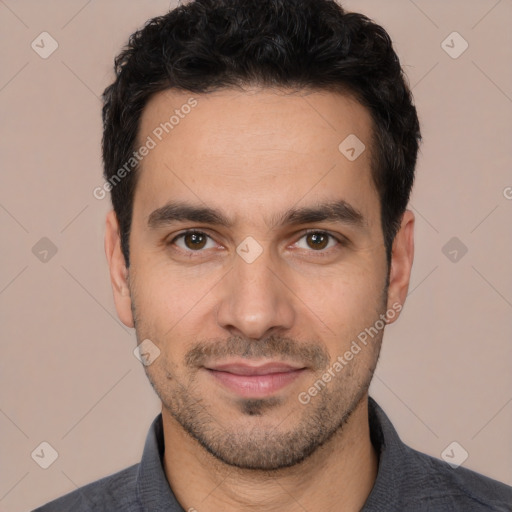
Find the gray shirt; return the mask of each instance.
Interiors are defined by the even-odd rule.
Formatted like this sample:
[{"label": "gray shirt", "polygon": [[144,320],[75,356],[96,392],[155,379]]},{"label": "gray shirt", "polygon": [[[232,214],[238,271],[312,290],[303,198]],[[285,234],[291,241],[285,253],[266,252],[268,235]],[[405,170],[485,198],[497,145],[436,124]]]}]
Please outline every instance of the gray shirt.
[{"label": "gray shirt", "polygon": [[[371,439],[379,458],[378,474],[372,490],[361,512],[408,511],[418,512],[489,511],[505,512],[512,511],[512,488],[506,485],[461,467],[454,469],[447,463],[416,451],[402,443],[389,419],[374,400],[369,398],[369,415]],[[32,512],[83,512],[87,511],[124,512],[185,512],[174,496],[166,478],[162,464],[164,445],[161,413],[154,421],[147,436],[141,462],[114,474],[80,488]]]}]

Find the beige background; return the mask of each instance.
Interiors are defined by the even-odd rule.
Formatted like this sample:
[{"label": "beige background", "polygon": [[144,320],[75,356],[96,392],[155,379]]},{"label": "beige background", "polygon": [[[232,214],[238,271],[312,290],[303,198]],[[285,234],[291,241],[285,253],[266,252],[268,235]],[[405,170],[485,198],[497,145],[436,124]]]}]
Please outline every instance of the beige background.
[{"label": "beige background", "polygon": [[[93,198],[92,190],[102,183],[100,153],[100,94],[112,78],[112,60],[131,32],[150,17],[166,12],[169,1],[0,0],[1,62],[0,70],[1,164],[0,212],[1,230],[0,300],[2,336],[0,422],[0,511],[22,512],[138,461],[149,424],[160,406],[134,354],[135,336],[116,319],[103,250],[103,221],[110,203]],[[382,356],[373,385],[373,395],[392,418],[402,438],[412,446],[438,457],[454,439],[470,454],[464,465],[512,485],[512,273],[511,269],[512,157],[511,0],[406,1],[350,0],[344,6],[371,16],[390,32],[414,90],[424,138],[411,205],[417,215],[416,254],[409,297],[400,321],[387,329]],[[43,440],[51,444],[60,456],[47,470],[40,468],[30,456]],[[42,31],[48,31],[60,46],[48,59],[42,59],[30,46]],[[455,60],[440,45],[455,30],[470,44],[467,50]],[[454,236],[469,250],[458,262],[451,262],[441,249]],[[44,236],[58,248],[56,254],[43,263],[31,249]],[[459,50],[462,40],[447,43]]]}]

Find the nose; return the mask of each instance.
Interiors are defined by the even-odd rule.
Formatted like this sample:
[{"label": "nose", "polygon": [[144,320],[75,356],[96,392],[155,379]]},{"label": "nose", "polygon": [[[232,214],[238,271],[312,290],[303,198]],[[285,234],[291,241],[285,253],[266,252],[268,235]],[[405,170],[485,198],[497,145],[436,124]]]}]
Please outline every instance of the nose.
[{"label": "nose", "polygon": [[237,255],[234,262],[234,267],[223,282],[217,312],[217,321],[219,326],[229,331],[233,335],[237,335],[252,339],[261,339],[274,333],[290,329],[294,322],[295,316],[294,297],[292,292],[285,284],[284,275],[271,260],[268,251],[264,251],[256,260],[249,263]]}]

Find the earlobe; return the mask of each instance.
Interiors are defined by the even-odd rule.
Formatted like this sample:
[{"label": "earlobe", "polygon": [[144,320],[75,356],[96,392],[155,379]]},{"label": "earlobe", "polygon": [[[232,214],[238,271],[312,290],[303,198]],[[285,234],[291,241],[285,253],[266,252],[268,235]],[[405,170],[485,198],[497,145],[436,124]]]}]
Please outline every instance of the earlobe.
[{"label": "earlobe", "polygon": [[116,215],[114,211],[110,211],[107,215],[106,221],[105,240],[105,251],[109,267],[111,281],[116,309],[120,319],[127,327],[134,327],[131,305],[131,299],[130,290],[128,282],[128,271],[124,257],[121,248],[121,244],[119,226]]},{"label": "earlobe", "polygon": [[[401,310],[407,296],[410,281],[410,277],[414,255],[414,228],[415,218],[412,211],[406,210],[402,218],[400,228],[393,242],[389,280],[388,297],[388,301],[387,305],[388,309]],[[395,321],[398,316],[397,314],[394,318],[389,320],[388,323]]]}]

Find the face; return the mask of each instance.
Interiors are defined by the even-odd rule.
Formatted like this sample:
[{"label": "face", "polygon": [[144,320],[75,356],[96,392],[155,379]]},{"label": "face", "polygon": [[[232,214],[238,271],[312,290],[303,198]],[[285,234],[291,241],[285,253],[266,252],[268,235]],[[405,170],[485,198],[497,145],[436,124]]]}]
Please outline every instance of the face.
[{"label": "face", "polygon": [[[405,296],[412,257],[410,229],[400,231],[389,282],[378,195],[370,176],[371,118],[367,111],[350,97],[332,93],[285,93],[267,89],[251,89],[244,91],[227,90],[198,96],[169,90],[153,97],[143,112],[137,145],[151,147],[140,163],[130,238],[130,269],[124,267],[114,214],[107,221],[107,248],[118,315],[128,326],[135,326],[138,340],[158,349],[160,354],[144,369],[162,402],[164,419],[177,428],[183,429],[219,460],[241,468],[273,469],[296,465],[336,433],[365,396],[378,358],[385,319],[395,320]],[[360,140],[346,148],[340,145],[351,133]],[[349,147],[360,148],[366,147],[356,159]]]}]

